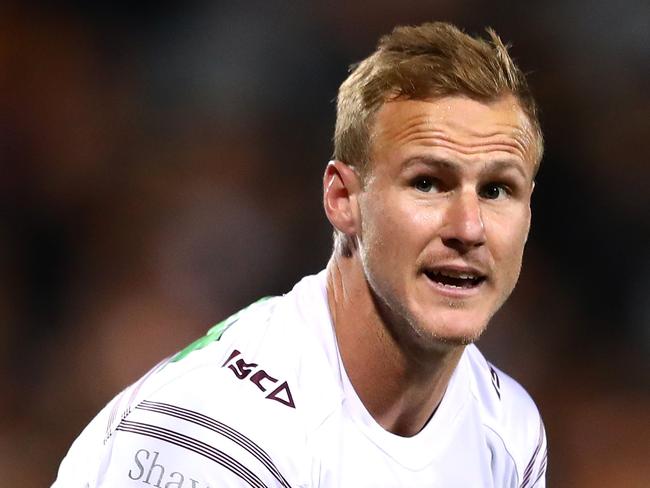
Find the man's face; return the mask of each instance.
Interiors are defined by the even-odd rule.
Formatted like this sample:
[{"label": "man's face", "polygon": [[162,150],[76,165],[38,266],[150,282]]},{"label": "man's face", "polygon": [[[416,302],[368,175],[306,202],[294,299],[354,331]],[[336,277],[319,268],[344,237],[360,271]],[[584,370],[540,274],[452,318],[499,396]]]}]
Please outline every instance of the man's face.
[{"label": "man's face", "polygon": [[397,334],[426,347],[437,347],[442,344],[466,344],[478,339],[490,319],[510,294],[519,276],[523,251],[530,225],[530,204],[534,172],[534,146],[529,121],[513,97],[507,96],[488,104],[454,95],[431,101],[401,100],[386,102],[377,113],[372,132],[370,166],[359,200],[360,231],[357,235],[360,263],[381,310]]}]

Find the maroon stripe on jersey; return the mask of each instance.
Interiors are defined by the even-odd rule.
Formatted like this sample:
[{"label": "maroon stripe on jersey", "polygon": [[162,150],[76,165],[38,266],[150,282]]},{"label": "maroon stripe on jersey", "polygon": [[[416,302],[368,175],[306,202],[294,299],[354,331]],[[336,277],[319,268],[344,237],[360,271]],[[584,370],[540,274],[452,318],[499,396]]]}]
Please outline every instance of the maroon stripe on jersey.
[{"label": "maroon stripe on jersey", "polygon": [[167,415],[199,425],[223,436],[234,442],[243,448],[256,458],[262,463],[284,488],[290,488],[289,484],[279,470],[274,464],[269,454],[249,438],[235,429],[223,423],[205,415],[188,409],[169,404],[145,400],[136,406],[136,409],[151,411]]},{"label": "maroon stripe on jersey", "polygon": [[270,488],[251,471],[242,464],[227,454],[203,442],[176,432],[153,425],[124,420],[121,421],[116,430],[142,435],[164,441],[191,451],[219,464],[235,474],[254,488]]},{"label": "maroon stripe on jersey", "polygon": [[[131,393],[122,414],[123,418],[130,413],[131,406],[142,386],[149,377],[166,365],[169,362],[170,356],[161,361],[151,369],[139,380],[131,387]],[[128,390],[124,390],[116,399],[110,413],[105,432],[104,443],[109,439],[112,433],[112,428],[118,411],[123,398]]]},{"label": "maroon stripe on jersey", "polygon": [[105,444],[111,434],[111,428],[116,417],[119,406],[124,395],[124,392],[121,392],[115,400],[114,404],[111,411],[106,427],[105,435],[104,440]]},{"label": "maroon stripe on jersey", "polygon": [[539,469],[539,473],[537,477],[531,486],[531,488],[534,488],[538,481],[543,477],[546,472],[547,462],[547,455],[545,452],[545,455]]},{"label": "maroon stripe on jersey", "polygon": [[[533,472],[533,468],[538,455],[544,442],[545,437],[544,430],[544,426],[540,417],[539,435],[538,442],[535,450],[525,470],[522,482],[519,488],[525,488],[531,478]],[[546,456],[546,450],[545,453]]]}]

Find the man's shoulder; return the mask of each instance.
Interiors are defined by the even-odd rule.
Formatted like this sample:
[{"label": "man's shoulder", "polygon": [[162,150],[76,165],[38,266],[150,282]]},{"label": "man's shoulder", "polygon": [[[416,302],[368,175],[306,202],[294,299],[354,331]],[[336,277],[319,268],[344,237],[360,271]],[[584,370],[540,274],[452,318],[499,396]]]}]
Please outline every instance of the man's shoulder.
[{"label": "man's shoulder", "polygon": [[[121,393],[95,421],[93,439],[82,439],[82,443],[98,452],[88,479],[104,480],[99,486],[138,486],[146,484],[175,486],[182,480],[194,480],[192,486],[292,486],[301,484],[309,477],[310,457],[305,447],[303,430],[287,382],[271,382],[268,375],[251,378],[258,370],[252,363],[238,364],[236,356],[222,364],[201,358],[200,350],[208,353],[213,346],[207,346],[177,362],[167,362]],[[72,467],[80,456],[78,448],[67,464]],[[62,469],[60,476],[63,481],[68,478],[70,469]]]},{"label": "man's shoulder", "polygon": [[116,397],[94,422],[92,439],[82,444],[95,446],[103,453],[98,473],[109,478],[139,480],[162,479],[174,472],[188,476],[205,471],[207,466],[217,466],[221,475],[285,486],[288,479],[301,482],[308,477],[311,464],[307,440],[309,433],[336,405],[335,395],[321,395],[321,388],[331,374],[310,328],[304,326],[299,308],[301,297],[292,291],[286,295],[260,300],[211,328],[206,335],[165,360]]},{"label": "man's shoulder", "polygon": [[488,415],[504,421],[513,420],[512,415],[516,410],[525,418],[539,418],[539,412],[533,400],[523,386],[510,376],[495,366],[486,359],[476,346],[472,345],[466,348],[465,359],[470,369],[473,382],[473,394],[478,399]]},{"label": "man's shoulder", "polygon": [[503,448],[516,464],[521,486],[527,486],[523,482],[530,483],[533,473],[545,470],[546,459],[546,438],[544,426],[538,409],[534,401],[521,384],[489,362],[475,346],[469,346],[466,351],[465,358],[470,369],[472,378],[471,384],[473,398],[479,412],[486,435],[495,449]]},{"label": "man's shoulder", "polygon": [[249,408],[264,411],[268,414],[291,415],[296,411],[304,413],[303,404],[310,404],[311,387],[332,374],[328,369],[320,343],[305,322],[310,319],[300,315],[301,297],[295,289],[286,295],[261,299],[211,328],[206,335],[186,347],[156,368],[150,376],[143,379],[141,391],[137,396],[139,400],[159,396],[170,398],[192,399],[204,407],[212,404],[216,410],[234,409],[238,414]]},{"label": "man's shoulder", "polygon": [[300,341],[298,328],[294,324],[282,321],[280,309],[284,306],[285,296],[264,299],[241,311],[212,328],[204,337],[191,344],[172,357],[158,374],[161,378],[152,381],[149,391],[142,398],[160,397],[170,399],[178,398],[206,409],[222,412],[233,410],[240,416],[246,411],[252,409],[264,411],[268,414],[274,412],[276,406],[280,406],[280,412],[295,410],[295,366],[300,360],[300,348],[292,348],[288,346],[291,340]]}]

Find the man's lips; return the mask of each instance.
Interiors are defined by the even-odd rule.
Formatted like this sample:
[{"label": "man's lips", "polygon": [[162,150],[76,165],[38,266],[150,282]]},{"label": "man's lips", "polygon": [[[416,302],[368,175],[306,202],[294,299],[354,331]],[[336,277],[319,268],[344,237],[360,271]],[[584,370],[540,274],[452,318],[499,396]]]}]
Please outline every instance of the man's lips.
[{"label": "man's lips", "polygon": [[437,266],[425,268],[423,272],[429,280],[438,285],[454,289],[464,289],[469,290],[477,288],[487,279],[487,275],[476,268],[464,266]]}]

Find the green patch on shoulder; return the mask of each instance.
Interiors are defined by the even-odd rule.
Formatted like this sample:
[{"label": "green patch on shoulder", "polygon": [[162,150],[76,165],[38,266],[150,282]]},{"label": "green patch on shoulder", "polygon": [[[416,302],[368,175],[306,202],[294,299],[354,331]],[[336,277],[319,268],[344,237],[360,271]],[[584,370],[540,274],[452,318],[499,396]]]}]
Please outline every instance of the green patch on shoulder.
[{"label": "green patch on shoulder", "polygon": [[206,335],[191,343],[171,358],[170,362],[176,362],[181,360],[192,352],[203,348],[213,342],[218,341],[226,330],[232,325],[239,320],[242,314],[251,308],[268,300],[273,297],[264,297],[241,310],[210,328],[206,334]]}]

